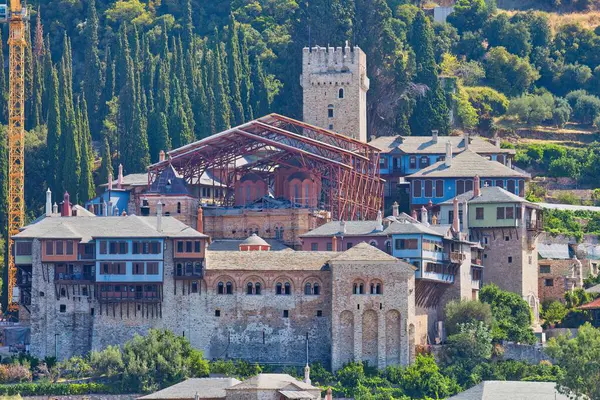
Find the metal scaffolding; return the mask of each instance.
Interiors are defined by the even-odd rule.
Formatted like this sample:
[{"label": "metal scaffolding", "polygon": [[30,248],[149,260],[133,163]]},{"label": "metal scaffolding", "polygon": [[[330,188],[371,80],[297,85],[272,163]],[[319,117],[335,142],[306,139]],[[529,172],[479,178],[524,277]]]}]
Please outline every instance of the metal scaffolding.
[{"label": "metal scaffolding", "polygon": [[148,170],[148,185],[152,184],[167,167],[172,166],[191,185],[199,184],[203,174],[208,171],[220,182],[225,183],[228,189],[222,192],[222,204],[233,204],[235,182],[245,173],[249,171],[272,174],[278,166],[306,169],[322,180],[319,208],[330,212],[333,219],[346,220],[375,219],[379,210],[383,207],[383,181],[380,177],[379,166],[380,151],[370,145],[331,131],[276,114],[271,114],[168,152],[165,160],[150,166]]}]

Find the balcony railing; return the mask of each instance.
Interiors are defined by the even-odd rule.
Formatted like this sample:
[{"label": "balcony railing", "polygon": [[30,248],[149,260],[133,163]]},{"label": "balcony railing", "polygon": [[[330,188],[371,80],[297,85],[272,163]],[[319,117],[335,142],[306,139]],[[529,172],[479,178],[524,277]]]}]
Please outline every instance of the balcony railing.
[{"label": "balcony railing", "polygon": [[88,281],[90,282],[95,280],[95,275],[91,273],[73,273],[69,274],[69,273],[58,272],[56,273],[55,274],[55,281],[78,281],[76,282]]},{"label": "balcony railing", "polygon": [[525,225],[526,223],[526,229],[529,230],[542,230],[543,228],[543,222],[540,220],[526,220]]},{"label": "balcony railing", "polygon": [[450,254],[450,259],[451,263],[457,264],[461,264],[466,258],[466,255],[463,253],[455,251],[452,251]]},{"label": "balcony railing", "polygon": [[160,302],[161,300],[159,294],[154,292],[150,293],[141,293],[137,292],[133,293],[127,292],[115,293],[111,293],[99,292],[97,296],[97,300],[101,302]]}]

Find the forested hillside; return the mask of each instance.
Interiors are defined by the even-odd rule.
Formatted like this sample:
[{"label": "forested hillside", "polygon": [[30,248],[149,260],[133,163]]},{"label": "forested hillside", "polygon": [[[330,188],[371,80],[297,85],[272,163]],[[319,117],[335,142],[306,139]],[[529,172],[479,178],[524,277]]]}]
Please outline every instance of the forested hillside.
[{"label": "forested hillside", "polygon": [[[496,118],[505,115],[528,124],[564,125],[569,121],[592,126],[600,111],[600,37],[595,30],[573,24],[551,26],[547,15],[537,12],[504,13],[482,0],[459,0],[447,24],[433,24],[428,15],[406,0],[118,0],[33,0],[27,55],[27,92],[26,197],[29,216],[39,213],[46,185],[57,195],[67,190],[75,202],[83,202],[93,195],[95,187],[122,163],[126,173],[139,172],[158,157],[159,150],[173,148],[273,111],[301,119],[301,48],[310,44],[343,46],[345,41],[360,46],[367,54],[371,88],[368,94],[369,133],[373,135],[428,135],[433,128],[447,135],[453,128],[494,133]],[[0,208],[6,203],[6,142],[0,141]],[[0,69],[1,122],[5,124],[8,69]],[[591,149],[586,161],[593,163],[598,153]],[[7,50],[4,44],[0,65],[6,65]],[[455,111],[453,124],[449,119],[449,109]],[[576,6],[583,9],[593,6],[592,2]]]}]

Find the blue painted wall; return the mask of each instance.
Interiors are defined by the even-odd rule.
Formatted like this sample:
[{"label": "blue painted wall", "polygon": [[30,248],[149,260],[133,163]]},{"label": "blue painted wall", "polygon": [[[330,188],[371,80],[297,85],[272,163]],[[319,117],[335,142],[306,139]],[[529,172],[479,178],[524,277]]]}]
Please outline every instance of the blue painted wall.
[{"label": "blue painted wall", "polygon": [[[100,254],[100,243],[104,239],[97,239],[95,244],[96,248],[96,282],[163,282],[163,277],[164,239],[144,239],[142,238],[128,239],[117,238],[113,239],[106,239],[108,252],[110,248],[110,242],[127,242],[128,246],[128,250],[126,254]],[[158,263],[158,274],[150,275],[146,274],[142,275],[138,274],[133,275],[133,263],[138,261],[152,261]],[[133,254],[133,241],[139,242],[144,241],[159,242],[159,254]],[[101,274],[101,264],[105,261],[116,262],[116,261],[125,263],[126,267],[126,274]]]},{"label": "blue painted wall", "polygon": [[130,195],[129,191],[121,190],[113,190],[111,191],[107,190],[99,196],[92,199],[85,203],[85,206],[89,211],[90,207],[88,206],[97,206],[93,208],[95,214],[99,216],[104,216],[104,202],[108,203],[112,200],[113,211],[112,214],[109,210],[109,215],[114,215],[114,211],[118,209],[119,216],[124,210],[129,214],[128,206]]}]

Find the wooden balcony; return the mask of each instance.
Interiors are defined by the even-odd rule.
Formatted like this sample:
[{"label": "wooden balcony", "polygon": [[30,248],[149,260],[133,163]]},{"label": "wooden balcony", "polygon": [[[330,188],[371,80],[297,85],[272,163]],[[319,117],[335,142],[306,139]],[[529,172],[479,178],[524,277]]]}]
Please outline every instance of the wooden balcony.
[{"label": "wooden balcony", "polygon": [[464,262],[466,258],[466,256],[464,253],[455,251],[452,251],[450,254],[450,262],[454,264],[462,264],[462,262]]}]

